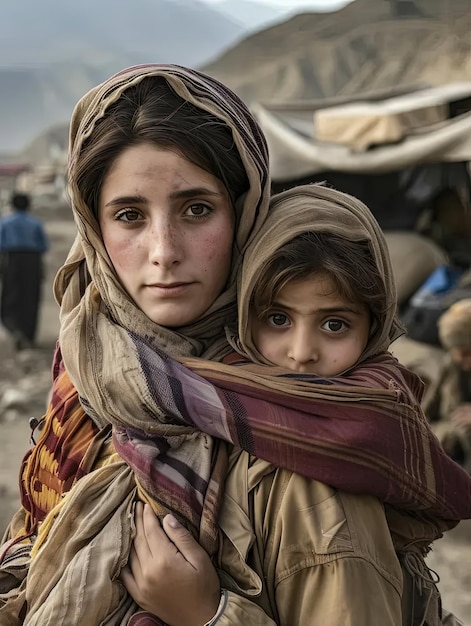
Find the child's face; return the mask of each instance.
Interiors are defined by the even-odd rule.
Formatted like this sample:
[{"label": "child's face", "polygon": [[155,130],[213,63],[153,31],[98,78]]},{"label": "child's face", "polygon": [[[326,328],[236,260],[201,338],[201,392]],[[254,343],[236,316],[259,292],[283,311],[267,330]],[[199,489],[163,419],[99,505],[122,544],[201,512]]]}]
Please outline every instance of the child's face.
[{"label": "child's face", "polygon": [[332,377],[340,374],[354,365],[361,355],[367,344],[370,330],[370,315],[366,305],[351,303],[340,296],[331,278],[323,273],[301,280],[293,280],[281,289],[272,307],[262,318],[258,317],[255,311],[251,312],[251,323],[253,340],[259,352],[268,360],[274,364],[297,372],[314,374],[324,377]]},{"label": "child's face", "polygon": [[471,349],[469,348],[454,347],[450,351],[451,356],[453,361],[462,369],[466,371],[471,371]]}]

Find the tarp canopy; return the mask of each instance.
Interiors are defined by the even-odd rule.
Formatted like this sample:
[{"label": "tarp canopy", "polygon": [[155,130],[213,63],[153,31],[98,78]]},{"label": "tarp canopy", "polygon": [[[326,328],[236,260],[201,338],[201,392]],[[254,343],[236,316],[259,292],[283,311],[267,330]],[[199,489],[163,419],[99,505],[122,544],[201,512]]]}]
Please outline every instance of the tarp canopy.
[{"label": "tarp canopy", "polygon": [[349,100],[342,98],[336,104],[335,99],[327,102],[272,102],[254,103],[251,108],[266,136],[270,152],[272,179],[276,182],[288,181],[327,171],[334,171],[355,174],[371,174],[395,171],[430,163],[463,162],[471,161],[471,82],[413,89],[405,93],[366,97],[357,96]]}]

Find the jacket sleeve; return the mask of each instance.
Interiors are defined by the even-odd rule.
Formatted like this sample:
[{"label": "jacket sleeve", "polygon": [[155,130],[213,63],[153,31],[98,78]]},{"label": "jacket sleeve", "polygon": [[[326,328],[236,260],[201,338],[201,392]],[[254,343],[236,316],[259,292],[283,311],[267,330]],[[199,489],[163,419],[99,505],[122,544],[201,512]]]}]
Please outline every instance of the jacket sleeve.
[{"label": "jacket sleeve", "polygon": [[254,626],[277,626],[275,622],[267,615],[261,607],[257,605],[254,601],[237,594],[231,591],[226,590],[225,603],[220,614],[214,621],[210,622],[211,626],[239,626],[243,624]]},{"label": "jacket sleeve", "polygon": [[[272,466],[257,459],[249,468],[247,481],[237,470],[231,472],[226,483],[226,500],[221,517],[221,526],[226,536],[223,546],[223,567],[234,581],[234,589],[239,595],[248,596],[264,610],[265,615],[253,624],[275,624],[279,626],[377,626],[396,626],[402,623],[401,599],[402,589],[402,572],[389,531],[383,506],[376,498],[346,494],[323,484]],[[255,608],[239,599],[230,607],[229,602],[221,625],[244,623],[236,612],[246,610],[257,616]],[[244,489],[248,495],[248,502],[244,503]]]}]

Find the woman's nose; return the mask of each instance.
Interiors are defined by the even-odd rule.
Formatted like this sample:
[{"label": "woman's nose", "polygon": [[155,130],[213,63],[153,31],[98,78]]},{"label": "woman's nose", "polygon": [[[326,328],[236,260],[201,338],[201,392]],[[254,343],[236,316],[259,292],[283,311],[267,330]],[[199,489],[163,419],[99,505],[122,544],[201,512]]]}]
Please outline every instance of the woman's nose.
[{"label": "woman's nose", "polygon": [[181,262],[183,254],[183,242],[177,228],[168,223],[161,222],[149,230],[149,257],[152,264],[158,265],[164,268],[169,268]]}]

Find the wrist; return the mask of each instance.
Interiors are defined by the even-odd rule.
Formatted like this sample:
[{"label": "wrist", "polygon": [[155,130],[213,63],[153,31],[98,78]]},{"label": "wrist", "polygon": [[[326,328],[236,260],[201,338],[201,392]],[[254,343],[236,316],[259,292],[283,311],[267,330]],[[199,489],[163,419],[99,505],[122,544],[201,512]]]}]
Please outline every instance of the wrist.
[{"label": "wrist", "polygon": [[220,599],[218,607],[216,613],[209,621],[204,624],[204,626],[212,626],[216,625],[220,618],[223,614],[227,604],[227,591],[223,588],[221,588]]}]

